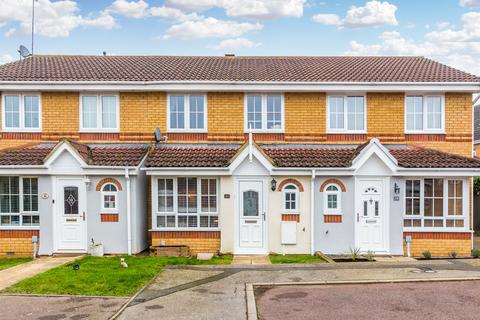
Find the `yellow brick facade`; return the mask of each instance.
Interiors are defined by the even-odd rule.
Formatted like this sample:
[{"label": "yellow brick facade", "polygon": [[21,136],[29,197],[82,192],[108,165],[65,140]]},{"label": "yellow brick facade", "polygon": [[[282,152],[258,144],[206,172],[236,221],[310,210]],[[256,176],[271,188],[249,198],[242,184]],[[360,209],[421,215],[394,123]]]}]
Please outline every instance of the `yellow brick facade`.
[{"label": "yellow brick facade", "polygon": [[80,101],[79,93],[65,92],[43,92],[41,100],[42,102],[42,130],[44,135],[62,136],[67,135],[78,134],[79,130],[79,119],[80,113],[79,109]]},{"label": "yellow brick facade", "polygon": [[220,239],[195,239],[185,238],[169,239],[153,238],[152,241],[152,246],[158,246],[162,244],[165,245],[173,245],[178,246],[183,245],[188,246],[191,255],[195,255],[199,253],[209,253],[218,254],[220,247]]},{"label": "yellow brick facade", "polygon": [[121,93],[120,98],[120,133],[126,141],[130,138],[134,139],[136,135],[148,135],[153,136],[154,131],[158,126],[164,133],[166,130],[166,122],[167,96],[165,92],[149,92],[147,93]]},{"label": "yellow brick facade", "polygon": [[33,244],[30,238],[0,238],[0,257],[10,257],[14,258],[19,257],[32,257],[33,253]]},{"label": "yellow brick facade", "polygon": [[[471,240],[458,240],[428,239],[413,239],[410,250],[411,250],[411,255],[415,257],[422,257],[424,251],[428,250],[433,257],[448,257],[453,251],[460,257],[471,256]],[[404,243],[404,252],[406,256],[407,251]]]},{"label": "yellow brick facade", "polygon": [[404,93],[367,93],[367,130],[369,136],[381,137],[384,140],[394,140],[404,135]]},{"label": "yellow brick facade", "polygon": [[296,137],[303,138],[301,137],[307,134],[320,135],[326,132],[326,93],[285,93],[284,97],[285,101],[285,136],[291,136],[292,141]]},{"label": "yellow brick facade", "polygon": [[207,98],[208,110],[208,134],[215,140],[226,140],[230,139],[234,140],[241,139],[244,133],[244,102],[242,93],[224,93],[221,92],[217,93],[209,93]]}]

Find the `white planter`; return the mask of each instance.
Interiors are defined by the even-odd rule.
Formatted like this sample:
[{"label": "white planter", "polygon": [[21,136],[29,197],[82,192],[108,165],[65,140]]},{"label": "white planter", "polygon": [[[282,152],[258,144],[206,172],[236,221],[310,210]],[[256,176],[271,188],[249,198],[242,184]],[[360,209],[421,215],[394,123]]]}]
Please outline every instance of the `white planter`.
[{"label": "white planter", "polygon": [[103,244],[95,244],[90,246],[90,254],[93,256],[102,257],[104,254]]}]

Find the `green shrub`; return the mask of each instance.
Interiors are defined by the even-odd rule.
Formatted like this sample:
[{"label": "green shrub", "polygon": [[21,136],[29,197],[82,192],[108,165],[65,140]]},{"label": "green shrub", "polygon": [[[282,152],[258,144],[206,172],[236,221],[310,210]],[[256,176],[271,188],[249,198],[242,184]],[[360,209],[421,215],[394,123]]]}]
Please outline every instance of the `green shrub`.
[{"label": "green shrub", "polygon": [[428,260],[431,259],[432,256],[430,251],[429,250],[425,250],[423,253],[424,258]]},{"label": "green shrub", "polygon": [[375,253],[372,251],[370,250],[369,249],[365,255],[365,258],[369,261],[374,261]]},{"label": "green shrub", "polygon": [[479,258],[480,256],[480,249],[472,249],[471,253],[472,257],[477,258]]},{"label": "green shrub", "polygon": [[355,261],[359,258],[361,257],[360,250],[360,248],[350,248],[350,256],[353,261]]}]

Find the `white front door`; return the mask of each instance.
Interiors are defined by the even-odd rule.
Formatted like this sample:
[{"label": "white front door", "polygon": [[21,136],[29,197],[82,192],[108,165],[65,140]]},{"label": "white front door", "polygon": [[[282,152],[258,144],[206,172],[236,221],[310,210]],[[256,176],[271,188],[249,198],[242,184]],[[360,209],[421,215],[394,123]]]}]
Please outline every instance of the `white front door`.
[{"label": "white front door", "polygon": [[382,251],[386,251],[385,219],[386,207],[384,189],[384,180],[375,180],[359,180],[359,185],[357,189],[358,195],[357,194],[356,214],[357,228],[356,247],[359,248],[363,252],[370,250],[375,252]]},{"label": "white front door", "polygon": [[264,253],[264,227],[265,213],[263,197],[263,181],[239,181],[239,245],[240,251],[247,253]]},{"label": "white front door", "polygon": [[61,252],[82,252],[87,250],[86,206],[86,185],[82,178],[70,178],[66,179],[60,178],[57,181],[57,188],[55,201],[56,205],[57,221],[55,233],[56,243],[56,251]]}]

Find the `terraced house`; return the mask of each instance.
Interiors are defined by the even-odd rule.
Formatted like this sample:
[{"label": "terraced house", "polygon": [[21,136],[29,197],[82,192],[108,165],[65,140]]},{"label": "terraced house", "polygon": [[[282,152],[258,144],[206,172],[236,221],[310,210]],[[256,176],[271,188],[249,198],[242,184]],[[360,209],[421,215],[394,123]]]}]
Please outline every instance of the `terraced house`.
[{"label": "terraced house", "polygon": [[192,254],[203,252],[246,254],[323,252],[329,254],[345,253],[354,248],[379,254],[406,255],[408,241],[411,255],[420,255],[425,249],[438,256],[445,256],[454,251],[459,255],[469,255],[472,243],[472,177],[480,171],[480,162],[472,157],[472,93],[480,92],[480,78],[421,57],[229,57],[146,56],[37,56],[0,66],[1,116],[2,122],[0,161],[0,254],[5,255],[24,255],[32,252],[32,236],[39,236],[39,253],[86,252],[91,242],[102,243],[107,253],[137,253],[150,246],[187,245]]}]

